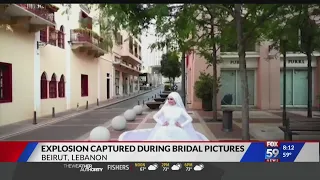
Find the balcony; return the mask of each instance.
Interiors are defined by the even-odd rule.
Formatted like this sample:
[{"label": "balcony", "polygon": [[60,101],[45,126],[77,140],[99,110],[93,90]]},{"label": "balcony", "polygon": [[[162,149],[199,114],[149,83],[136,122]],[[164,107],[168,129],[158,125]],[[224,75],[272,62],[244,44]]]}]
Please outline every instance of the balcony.
[{"label": "balcony", "polygon": [[134,52],[130,50],[129,51],[124,49],[123,48],[122,54],[122,58],[127,61],[135,65],[138,65],[142,64],[142,61],[140,60],[138,55],[136,54],[134,54]]},{"label": "balcony", "polygon": [[86,52],[88,56],[93,56],[96,58],[101,56],[105,54],[105,52],[103,46],[103,39],[96,33],[89,29],[85,29],[79,28],[80,29],[75,29],[71,30],[71,37],[72,49],[75,50],[79,50],[79,52]]},{"label": "balcony", "polygon": [[126,73],[129,74],[138,76],[140,73],[140,71],[138,67],[133,66],[129,64],[123,63],[125,62],[120,59],[116,59],[113,63],[114,67],[118,69],[118,70]]},{"label": "balcony", "polygon": [[36,32],[48,26],[55,26],[55,24],[54,13],[58,11],[59,8],[55,6],[48,4],[1,4],[0,7],[0,24],[8,24],[14,28],[27,28],[29,32]]},{"label": "balcony", "polygon": [[142,62],[139,58],[139,56],[136,51],[135,51],[131,48],[129,47],[128,49],[124,48],[122,50],[122,59],[126,61],[132,63],[130,64],[138,65],[142,64]]}]

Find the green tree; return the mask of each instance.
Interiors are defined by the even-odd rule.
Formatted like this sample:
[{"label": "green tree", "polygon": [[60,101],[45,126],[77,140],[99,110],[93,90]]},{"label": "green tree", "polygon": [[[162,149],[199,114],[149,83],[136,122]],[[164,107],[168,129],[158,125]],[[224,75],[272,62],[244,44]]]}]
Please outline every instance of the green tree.
[{"label": "green tree", "polygon": [[313,52],[320,49],[320,29],[316,22],[317,15],[320,15],[319,10],[319,6],[315,4],[288,4],[282,8],[282,14],[280,14],[269,23],[268,26],[261,29],[265,39],[273,41],[272,48],[279,50],[280,48],[280,41],[284,36],[288,39],[287,44],[287,51],[298,52],[306,54],[308,63],[307,62],[308,72],[308,111],[307,116],[312,118],[312,69],[311,65]]},{"label": "green tree", "polygon": [[[151,48],[156,48],[161,49],[167,47],[181,52],[183,61],[185,60],[184,55],[191,49],[195,50],[195,52],[204,58],[213,69],[213,76],[216,82],[217,80],[217,64],[219,63],[218,52],[219,50],[220,32],[215,30],[219,27],[226,23],[227,13],[225,13],[214,5],[208,4],[199,5],[201,4],[165,5],[163,5],[153,6],[151,11],[153,14],[149,17],[154,16],[157,34],[165,37],[163,41],[158,42],[152,45]],[[213,120],[217,120],[217,96],[218,88],[214,82],[212,89],[214,93],[212,98],[213,108]],[[184,70],[185,66],[182,66],[182,70]]]},{"label": "green tree", "polygon": [[179,57],[176,52],[169,52],[167,53],[162,55],[161,63],[161,67],[160,71],[163,76],[173,80],[172,82],[174,83],[175,79],[181,75],[181,65],[179,59]]},{"label": "green tree", "polygon": [[[237,43],[237,49],[239,57],[239,68],[240,72],[243,102],[242,103],[242,140],[250,140],[249,127],[249,95],[247,74],[246,63],[246,48],[253,40],[261,38],[260,37],[259,31],[262,26],[269,23],[268,21],[273,18],[277,16],[281,6],[285,5],[253,4],[223,4],[218,6],[225,10],[229,15],[233,19],[229,22],[234,22],[234,26],[233,26],[236,31],[236,39],[232,40]],[[232,36],[228,39],[231,40]]]},{"label": "green tree", "polygon": [[[235,5],[231,4],[219,4],[209,5],[203,4],[199,5],[191,4],[127,4],[123,5],[113,4],[101,4],[100,7],[103,13],[104,12],[106,17],[114,17],[114,26],[124,28],[134,33],[139,33],[143,30],[148,28],[151,23],[156,26],[157,33],[163,36],[170,41],[174,41],[176,43],[169,43],[167,39],[162,42],[157,43],[156,47],[161,48],[168,44],[175,47],[181,51],[183,56],[187,50],[194,47],[197,53],[203,56],[207,61],[212,63],[215,77],[216,69],[216,64],[220,61],[216,53],[219,49],[218,44],[225,44],[225,41],[233,42],[237,42],[237,49],[238,51],[243,93],[242,113],[243,133],[243,140],[249,140],[249,104],[248,95],[249,97],[245,56],[246,48],[253,39],[257,39],[259,36],[258,29],[270,19],[277,16],[277,12],[282,5],[259,5],[255,4],[247,5],[239,4]],[[231,24],[236,31],[236,37],[231,34],[223,37],[215,30]],[[217,87],[212,88],[215,91]],[[216,103],[213,97],[213,103]]]},{"label": "green tree", "polygon": [[212,99],[213,121],[217,121],[217,94],[219,90],[218,83],[219,79],[217,75],[217,66],[220,62],[220,58],[218,52],[221,48],[221,44],[223,44],[226,39],[221,38],[221,29],[224,29],[227,22],[227,14],[215,4],[202,4],[200,5],[195,5],[196,7],[193,11],[193,16],[187,19],[194,21],[194,25],[196,30],[198,30],[193,39],[195,48],[197,53],[207,61],[208,67],[211,66],[213,73],[212,79],[216,82],[211,84],[212,86]]}]

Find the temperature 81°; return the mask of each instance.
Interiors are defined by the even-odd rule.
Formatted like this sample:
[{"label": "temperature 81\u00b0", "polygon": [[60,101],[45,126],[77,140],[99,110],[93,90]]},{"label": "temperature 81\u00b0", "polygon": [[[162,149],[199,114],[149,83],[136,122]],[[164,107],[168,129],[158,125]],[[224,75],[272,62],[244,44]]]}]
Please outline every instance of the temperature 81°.
[{"label": "temperature 81\u00b0", "polygon": [[292,152],[283,152],[283,157],[286,158],[291,156],[292,154]]}]

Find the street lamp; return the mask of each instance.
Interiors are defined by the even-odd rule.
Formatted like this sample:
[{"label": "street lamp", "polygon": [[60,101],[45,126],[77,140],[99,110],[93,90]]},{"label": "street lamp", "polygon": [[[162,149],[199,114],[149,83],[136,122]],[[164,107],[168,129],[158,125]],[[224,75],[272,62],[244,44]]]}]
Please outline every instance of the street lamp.
[{"label": "street lamp", "polygon": [[280,50],[283,55],[283,109],[282,116],[283,126],[287,127],[289,122],[286,116],[286,48],[288,39],[287,36],[283,36],[281,39],[280,44]]}]

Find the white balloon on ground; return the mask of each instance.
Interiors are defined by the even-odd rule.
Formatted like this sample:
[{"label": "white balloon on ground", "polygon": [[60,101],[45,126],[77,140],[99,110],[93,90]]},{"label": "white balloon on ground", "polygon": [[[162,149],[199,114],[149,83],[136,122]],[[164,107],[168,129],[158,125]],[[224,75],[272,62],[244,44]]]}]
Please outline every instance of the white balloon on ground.
[{"label": "white balloon on ground", "polygon": [[107,128],[102,126],[97,126],[99,127],[95,127],[90,133],[89,138],[90,141],[106,141],[110,140],[110,132]]},{"label": "white balloon on ground", "polygon": [[124,112],[124,116],[127,121],[134,121],[136,117],[136,112],[132,109],[128,109],[130,110],[127,110]]},{"label": "white balloon on ground", "polygon": [[125,117],[121,116],[117,116],[113,118],[111,122],[111,126],[113,129],[118,131],[123,130],[126,128],[126,121]]},{"label": "white balloon on ground", "polygon": [[137,115],[141,115],[143,113],[143,109],[141,105],[137,105],[133,107],[133,109]]}]

